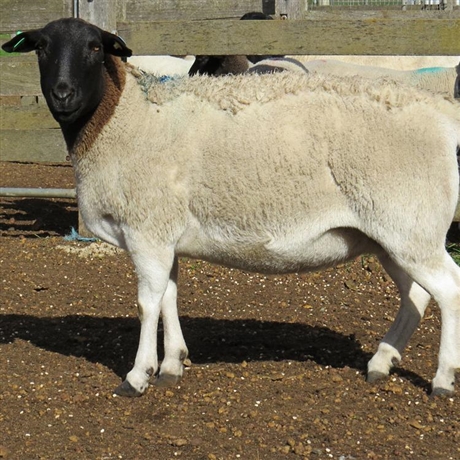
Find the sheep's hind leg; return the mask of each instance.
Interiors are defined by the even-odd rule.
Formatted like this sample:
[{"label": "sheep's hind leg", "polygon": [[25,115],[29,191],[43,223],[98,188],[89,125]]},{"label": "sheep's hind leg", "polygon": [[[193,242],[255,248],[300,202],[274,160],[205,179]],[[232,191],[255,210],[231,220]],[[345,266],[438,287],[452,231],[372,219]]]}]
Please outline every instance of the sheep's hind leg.
[{"label": "sheep's hind leg", "polygon": [[450,395],[454,394],[455,373],[460,367],[460,269],[443,248],[438,255],[423,259],[423,262],[411,262],[404,264],[404,268],[411,277],[433,296],[441,311],[442,322],[440,346],[437,371],[432,383],[432,395]]},{"label": "sheep's hind leg", "polygon": [[147,247],[129,248],[138,276],[138,310],[141,326],[139,344],[133,369],[127,375],[125,380],[115,391],[117,395],[132,397],[142,395],[147,388],[150,377],[156,373],[158,369],[157,342],[157,333],[160,310],[163,298],[170,282],[170,275],[173,265],[174,256],[168,251],[161,252],[157,251],[153,252]]},{"label": "sheep's hind leg", "polygon": [[434,277],[436,286],[432,291],[433,296],[437,302],[440,308],[442,321],[440,347],[437,372],[432,382],[432,396],[449,396],[454,393],[455,375],[456,370],[460,368],[460,269],[446,252],[445,255],[445,262],[442,268],[437,271]]},{"label": "sheep's hind leg", "polygon": [[185,342],[180,325],[177,307],[177,288],[178,262],[176,257],[165,294],[162,301],[162,308],[161,308],[164,331],[164,341],[165,355],[158,374],[154,384],[161,387],[172,386],[177,384],[183,375],[184,362],[188,355],[188,351]]},{"label": "sheep's hind leg", "polygon": [[380,261],[399,289],[401,300],[400,308],[394,321],[389,330],[380,343],[377,351],[368,364],[367,381],[371,383],[388,377],[390,370],[395,364],[401,360],[401,354],[418,325],[423,316],[430,299],[430,295],[397,265],[387,256],[381,256]]}]

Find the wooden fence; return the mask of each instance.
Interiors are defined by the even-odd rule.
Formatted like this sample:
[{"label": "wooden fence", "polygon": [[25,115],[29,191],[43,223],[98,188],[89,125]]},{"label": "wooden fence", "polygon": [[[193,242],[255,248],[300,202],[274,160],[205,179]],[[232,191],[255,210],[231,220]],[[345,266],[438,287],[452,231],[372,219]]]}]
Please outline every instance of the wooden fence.
[{"label": "wooden fence", "polygon": [[[336,55],[347,54],[370,55],[444,55],[460,56],[460,7],[456,6],[457,0],[444,0],[443,9],[429,11],[420,7],[405,7],[405,11],[393,9],[350,9],[318,8],[315,1],[297,0],[175,0],[1,0],[0,43],[5,42],[14,31],[40,27],[53,19],[77,15],[111,31],[116,30],[126,41],[135,54],[157,55],[214,54],[247,54]],[[0,161],[63,162],[67,155],[59,128],[49,113],[40,91],[38,69],[34,54],[13,56],[0,55]],[[236,21],[247,11],[262,11],[287,21]]]}]

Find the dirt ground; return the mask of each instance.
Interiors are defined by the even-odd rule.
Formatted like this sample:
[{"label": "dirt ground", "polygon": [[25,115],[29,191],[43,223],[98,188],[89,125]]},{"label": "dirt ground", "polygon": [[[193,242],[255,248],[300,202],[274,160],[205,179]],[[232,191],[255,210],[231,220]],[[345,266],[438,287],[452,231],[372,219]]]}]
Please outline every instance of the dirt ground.
[{"label": "dirt ground", "polygon": [[[433,304],[411,341],[403,360],[387,381],[372,385],[365,382],[365,366],[398,310],[398,298],[393,284],[373,258],[362,257],[347,265],[319,273],[284,276],[263,276],[223,268],[198,261],[181,260],[179,303],[181,322],[192,362],[179,386],[165,389],[152,386],[142,398],[128,399],[117,397],[112,392],[132,366],[138,343],[139,325],[136,315],[136,277],[127,255],[99,243],[68,242],[64,238],[77,223],[77,209],[73,200],[10,199],[0,199],[0,284],[0,459],[184,459],[188,460],[245,459],[453,459],[460,459],[460,422],[458,397],[435,399],[429,397],[430,380],[435,373],[440,330],[440,310]],[[0,186],[33,186],[72,187],[73,179],[70,165],[0,164]]]}]

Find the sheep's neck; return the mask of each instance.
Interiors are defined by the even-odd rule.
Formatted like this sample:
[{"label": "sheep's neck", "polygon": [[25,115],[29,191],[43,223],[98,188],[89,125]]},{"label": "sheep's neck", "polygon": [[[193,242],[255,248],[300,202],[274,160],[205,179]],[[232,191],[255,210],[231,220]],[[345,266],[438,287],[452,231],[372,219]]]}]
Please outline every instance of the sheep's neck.
[{"label": "sheep's neck", "polygon": [[126,74],[124,64],[117,58],[107,55],[105,63],[105,69],[104,94],[101,101],[95,110],[91,113],[81,118],[71,125],[61,125],[61,129],[63,133],[70,155],[77,159],[85,154],[91,147],[97,138],[103,128],[108,122],[114,113],[120,99],[126,80]]}]

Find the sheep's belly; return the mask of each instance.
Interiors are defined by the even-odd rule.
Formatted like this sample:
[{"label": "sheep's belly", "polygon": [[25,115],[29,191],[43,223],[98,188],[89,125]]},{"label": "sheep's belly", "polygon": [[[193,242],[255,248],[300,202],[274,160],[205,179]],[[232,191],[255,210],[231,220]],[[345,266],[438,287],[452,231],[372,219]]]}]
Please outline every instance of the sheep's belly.
[{"label": "sheep's belly", "polygon": [[284,273],[308,271],[312,271],[336,265],[351,259],[363,253],[380,253],[380,247],[361,232],[350,228],[337,228],[328,230],[312,237],[298,234],[288,235],[282,238],[255,239],[251,242],[247,241],[239,241],[230,237],[224,238],[220,234],[219,238],[201,235],[197,235],[191,240],[179,242],[176,249],[178,255],[205,260],[215,263],[245,270],[266,273]]}]

